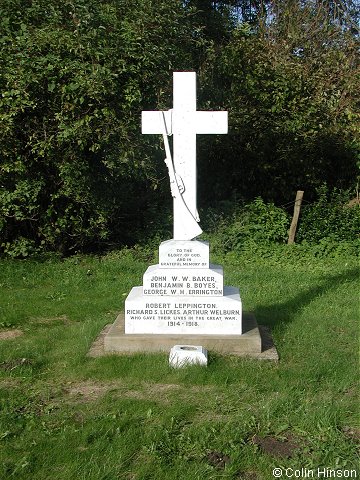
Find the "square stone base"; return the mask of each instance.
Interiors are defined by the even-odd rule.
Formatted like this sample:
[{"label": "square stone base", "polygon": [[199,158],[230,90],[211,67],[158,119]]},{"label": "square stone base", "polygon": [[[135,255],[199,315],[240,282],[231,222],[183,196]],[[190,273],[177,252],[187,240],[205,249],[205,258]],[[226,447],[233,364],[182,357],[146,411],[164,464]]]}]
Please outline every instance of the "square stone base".
[{"label": "square stone base", "polygon": [[119,314],[115,322],[110,326],[106,326],[92,346],[88,355],[94,357],[109,354],[127,354],[143,352],[169,352],[174,345],[182,344],[191,345],[201,345],[208,350],[217,352],[221,354],[228,354],[245,357],[274,360],[278,360],[278,356],[270,335],[265,326],[259,329],[254,314],[243,312],[243,335],[191,335],[151,334],[124,334],[124,314]]}]

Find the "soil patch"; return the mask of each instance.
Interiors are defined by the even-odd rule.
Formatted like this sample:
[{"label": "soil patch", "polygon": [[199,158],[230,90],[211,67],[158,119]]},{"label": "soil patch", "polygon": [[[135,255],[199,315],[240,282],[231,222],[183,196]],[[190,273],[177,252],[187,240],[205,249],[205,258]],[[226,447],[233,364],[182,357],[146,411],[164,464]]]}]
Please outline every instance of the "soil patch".
[{"label": "soil patch", "polygon": [[360,442],[360,428],[346,426],[342,428],[344,435],[351,440],[355,441],[356,442]]},{"label": "soil patch", "polygon": [[87,402],[96,400],[112,390],[120,388],[122,385],[117,382],[102,383],[98,382],[85,381],[64,387],[64,392],[70,396],[70,397],[75,398],[80,402]]},{"label": "soil patch", "polygon": [[224,469],[226,465],[230,463],[230,457],[220,452],[214,451],[212,451],[207,453],[206,458],[209,464],[215,467],[220,469]]},{"label": "soil patch", "polygon": [[253,443],[258,446],[265,453],[275,457],[287,458],[291,458],[295,452],[299,448],[299,444],[292,435],[289,435],[282,441],[275,437],[271,436],[263,437],[256,435],[252,438]]},{"label": "soil patch", "polygon": [[17,358],[19,359],[15,359],[3,362],[0,363],[0,369],[6,371],[12,371],[17,368],[19,367],[26,366],[30,366],[34,363],[29,359],[25,358]]},{"label": "soil patch", "polygon": [[151,384],[145,383],[141,385],[141,390],[136,391],[136,390],[126,392],[125,395],[130,396],[136,393],[138,399],[146,400],[150,400],[160,402],[163,404],[169,404],[172,392],[180,390],[181,386],[177,384],[163,384],[159,383]]},{"label": "soil patch", "polygon": [[139,400],[151,400],[164,402],[168,402],[167,394],[179,389],[180,389],[180,385],[174,384],[142,384],[137,388],[129,389],[122,381],[115,381],[106,383],[90,381],[86,381],[64,386],[64,392],[78,402],[87,402],[94,401],[112,391],[113,391],[116,396],[124,398],[133,398]]},{"label": "soil patch", "polygon": [[20,381],[19,379],[15,378],[4,378],[0,380],[0,388],[9,389],[13,389],[19,386],[21,382]]},{"label": "soil patch", "polygon": [[18,329],[12,329],[10,330],[6,330],[0,331],[0,340],[9,340],[23,335],[23,331],[22,331]]},{"label": "soil patch", "polygon": [[344,394],[347,396],[352,397],[356,397],[358,396],[358,392],[356,388],[355,387],[351,387],[345,391]]},{"label": "soil patch", "polygon": [[65,325],[70,325],[71,323],[70,319],[65,315],[60,315],[62,316],[50,317],[41,317],[31,318],[32,323],[38,325],[50,325],[56,323],[61,323]]},{"label": "soil patch", "polygon": [[174,398],[174,392],[176,392],[176,401],[193,402],[192,395],[198,400],[198,393],[205,394],[213,389],[209,388],[195,386],[189,387],[184,387],[178,384],[168,384],[143,382],[138,385],[130,386],[121,380],[106,382],[99,382],[90,380],[88,381],[76,382],[63,385],[63,391],[65,395],[71,401],[77,403],[85,403],[95,401],[104,396],[110,392],[115,397],[119,398],[141,400],[148,400],[163,404],[169,404]]}]

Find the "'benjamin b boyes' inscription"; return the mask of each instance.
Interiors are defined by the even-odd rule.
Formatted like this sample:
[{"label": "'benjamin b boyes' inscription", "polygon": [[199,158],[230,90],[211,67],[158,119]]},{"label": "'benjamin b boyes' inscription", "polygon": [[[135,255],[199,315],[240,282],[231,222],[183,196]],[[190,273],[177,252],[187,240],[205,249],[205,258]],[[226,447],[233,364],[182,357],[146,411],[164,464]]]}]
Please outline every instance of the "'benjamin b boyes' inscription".
[{"label": "'benjamin b boyes' inscription", "polygon": [[156,265],[148,268],[144,275],[143,291],[144,295],[165,295],[163,296],[175,295],[184,296],[182,295],[206,296],[223,296],[223,276],[222,267],[217,265],[211,265],[211,268],[197,271],[190,269],[174,269],[170,270],[158,268]]}]

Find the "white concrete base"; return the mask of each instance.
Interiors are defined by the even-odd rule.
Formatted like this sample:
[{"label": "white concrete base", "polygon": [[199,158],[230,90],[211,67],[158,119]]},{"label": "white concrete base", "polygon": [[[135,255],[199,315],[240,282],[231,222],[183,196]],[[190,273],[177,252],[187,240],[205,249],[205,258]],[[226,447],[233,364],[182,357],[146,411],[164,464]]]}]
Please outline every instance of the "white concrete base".
[{"label": "white concrete base", "polygon": [[169,361],[169,365],[174,368],[178,368],[193,364],[199,364],[197,365],[207,366],[208,357],[207,352],[205,348],[201,346],[187,345],[176,345],[170,350]]},{"label": "white concrete base", "polygon": [[242,335],[242,305],[238,288],[227,286],[224,289],[224,296],[220,297],[216,296],[210,297],[184,296],[169,297],[159,296],[144,296],[142,287],[133,287],[125,302],[125,334],[184,334],[199,335],[203,334],[210,335]]}]

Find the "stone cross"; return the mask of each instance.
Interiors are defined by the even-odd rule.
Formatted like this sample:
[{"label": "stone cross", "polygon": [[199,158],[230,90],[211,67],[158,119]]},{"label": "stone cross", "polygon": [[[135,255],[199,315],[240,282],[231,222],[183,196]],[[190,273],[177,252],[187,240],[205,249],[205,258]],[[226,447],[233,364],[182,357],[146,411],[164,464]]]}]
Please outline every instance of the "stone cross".
[{"label": "stone cross", "polygon": [[196,72],[173,72],[173,109],[166,111],[142,111],[142,134],[163,134],[166,148],[168,145],[167,135],[173,135],[173,160],[168,158],[170,154],[169,147],[166,160],[169,171],[170,179],[174,200],[174,240],[190,240],[202,232],[200,228],[196,223],[200,221],[197,210],[196,153],[196,134],[226,134],[228,130],[227,111],[196,111]]}]

